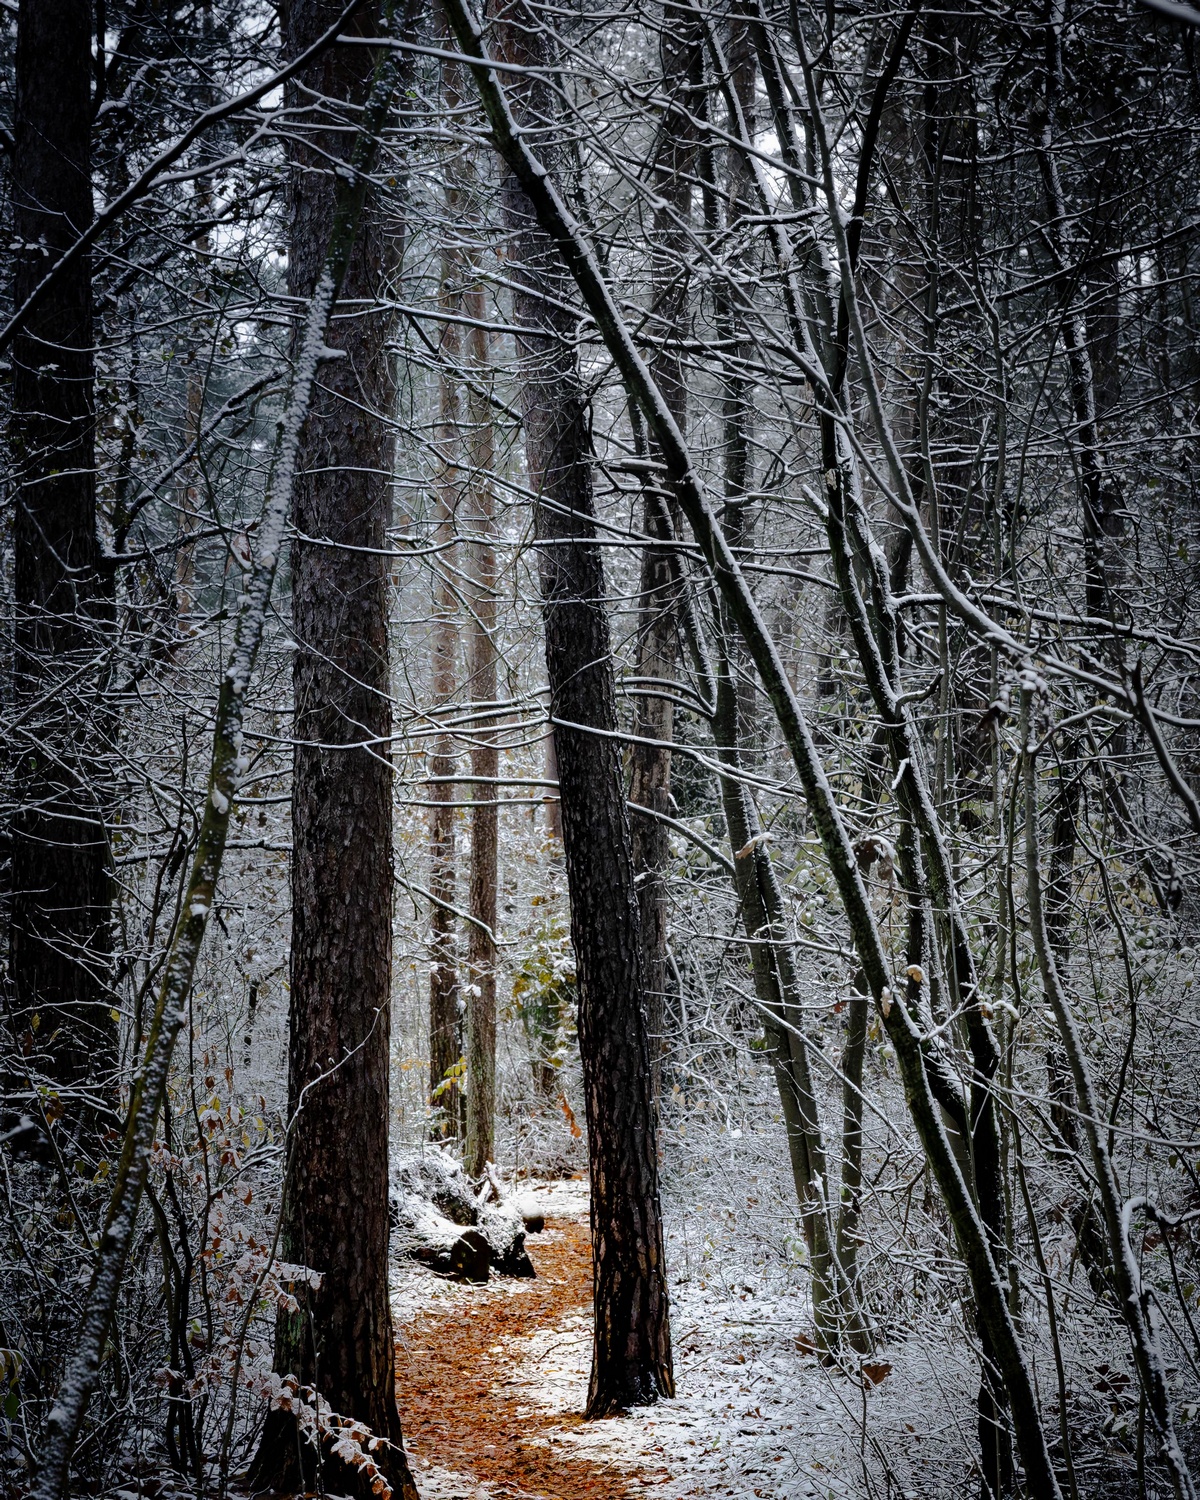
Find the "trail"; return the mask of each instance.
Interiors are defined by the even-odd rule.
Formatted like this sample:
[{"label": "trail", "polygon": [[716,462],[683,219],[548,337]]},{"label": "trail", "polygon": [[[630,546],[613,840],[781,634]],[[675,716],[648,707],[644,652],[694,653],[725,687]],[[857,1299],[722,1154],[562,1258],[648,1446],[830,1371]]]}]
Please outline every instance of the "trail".
[{"label": "trail", "polygon": [[[863,1418],[872,1407],[872,1447],[901,1462],[912,1485],[898,1483],[895,1495],[961,1496],[963,1479],[951,1433],[933,1443],[916,1437],[916,1418],[928,1402],[927,1350],[888,1351],[903,1364],[882,1385],[850,1379],[817,1363],[805,1334],[810,1314],[806,1297],[778,1273],[744,1253],[715,1208],[678,1218],[667,1232],[677,1399],[596,1422],[582,1421],[591,1356],[591,1268],[586,1187],[581,1183],[539,1184],[534,1193],[547,1213],[547,1229],[526,1241],[538,1275],[532,1280],[498,1278],[483,1287],[456,1284],[408,1262],[394,1268],[393,1297],[397,1331],[397,1390],[409,1456],[422,1500],[849,1500],[873,1493],[863,1479]],[[960,1384],[963,1402],[972,1396],[973,1359],[966,1347],[939,1349],[939,1379]]]},{"label": "trail", "polygon": [[614,1454],[591,1454],[571,1440],[583,1436],[582,1390],[578,1390],[580,1344],[590,1348],[591,1266],[587,1224],[574,1216],[548,1220],[546,1231],[528,1241],[538,1278],[529,1281],[497,1280],[483,1287],[458,1286],[422,1275],[420,1284],[432,1303],[405,1325],[398,1347],[398,1387],[408,1449],[425,1500],[486,1495],[491,1500],[627,1500],[668,1479],[666,1468],[648,1472],[637,1462],[622,1465]]}]

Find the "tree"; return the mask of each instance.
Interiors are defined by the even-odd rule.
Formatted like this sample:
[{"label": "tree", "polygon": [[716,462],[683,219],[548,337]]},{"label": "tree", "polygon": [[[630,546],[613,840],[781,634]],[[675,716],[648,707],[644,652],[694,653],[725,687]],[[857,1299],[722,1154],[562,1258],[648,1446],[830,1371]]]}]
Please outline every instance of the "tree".
[{"label": "tree", "polygon": [[[305,430],[296,495],[292,586],[295,716],[289,1096],[291,1126],[284,1191],[283,1258],[319,1272],[320,1286],[303,1292],[299,1311],[279,1314],[275,1366],[314,1391],[339,1417],[363,1423],[385,1446],[373,1455],[396,1494],[416,1496],[404,1455],[394,1388],[393,1326],[388,1293],[388,1163],[392,891],[391,710],[388,644],[388,570],[382,554],[391,513],[389,315],[375,308],[394,262],[394,236],[377,211],[361,228],[343,288],[343,313],[331,321],[329,341],[345,355],[327,366]],[[311,297],[321,270],[336,194],[331,162],[346,160],[345,111],[361,105],[371,73],[371,49],[349,46],[329,50],[291,89],[292,106],[303,113],[295,126],[290,210],[289,287],[295,297]],[[308,1486],[323,1457],[302,1441],[292,1411],[271,1410],[253,1471],[257,1485]],[[329,0],[294,0],[285,13],[285,44],[293,57],[335,20],[341,6]],[[338,1472],[336,1484],[370,1492],[367,1470]],[[358,22],[358,35],[372,35],[377,18],[370,12]]]},{"label": "tree", "polygon": [[429,997],[430,1099],[436,1111],[435,1135],[461,1136],[463,1101],[459,1082],[463,1055],[463,1032],[454,904],[457,879],[456,838],[453,776],[455,771],[454,738],[443,720],[455,693],[459,644],[458,601],[448,559],[454,536],[463,462],[458,362],[462,335],[453,315],[460,304],[457,255],[442,248],[440,300],[450,315],[443,328],[440,349],[437,477],[435,483],[435,544],[442,554],[433,576],[433,614],[431,636],[431,684],[434,713],[439,716],[430,756],[429,869],[430,894]]},{"label": "tree", "polygon": [[[657,201],[650,235],[653,259],[650,320],[656,336],[655,376],[681,429],[687,425],[687,389],[678,348],[686,332],[689,293],[687,248],[698,147],[692,119],[703,89],[701,29],[693,18],[681,23],[665,6],[659,46],[660,64],[668,103],[656,143],[653,177]],[[655,814],[669,814],[673,702],[663,689],[675,676],[678,637],[671,555],[674,505],[656,490],[653,472],[646,485],[643,524],[648,541],[643,550],[638,594],[637,688],[630,759],[630,802]],[[666,1021],[669,840],[666,825],[657,817],[634,813],[632,828],[634,864],[637,880],[654,1099],[658,1110]]]},{"label": "tree", "polygon": [[[110,987],[111,893],[107,831],[105,729],[99,701],[111,615],[111,571],[102,557],[96,507],[94,331],[90,257],[81,255],[23,320],[13,343],[11,436],[18,478],[13,534],[15,603],[14,697],[20,708],[20,733],[12,748],[16,815],[13,821],[10,955],[15,1029],[26,1036],[25,1054],[67,1097],[63,1107],[78,1121],[81,1105],[69,1095],[83,1089],[91,1106],[103,1106],[116,1062],[115,1000]],[[55,263],[92,224],[91,135],[92,9],[86,0],[25,0],[19,11],[12,174],[15,302],[20,309]]]},{"label": "tree", "polygon": [[468,334],[472,383],[467,403],[473,512],[470,653],[470,690],[481,709],[471,742],[471,770],[476,779],[471,812],[470,924],[467,948],[467,1080],[465,1163],[468,1171],[478,1178],[494,1155],[496,1092],[496,936],[498,883],[499,759],[494,722],[498,685],[496,569],[494,498],[490,478],[494,465],[493,415],[486,400],[489,363],[489,336],[483,325],[484,305],[480,288],[474,284],[464,292],[464,309],[474,322]]},{"label": "tree", "polygon": [[[576,318],[569,305],[568,278],[552,240],[541,230],[521,185],[510,175],[503,190],[519,281],[514,294],[527,463],[534,492],[546,654],[579,995],[579,1041],[584,1073],[589,1148],[594,1279],[594,1343],[586,1415],[597,1418],[674,1393],[637,894],[618,749],[615,689],[602,560],[596,538],[586,402],[574,340]],[[546,35],[528,8],[516,2],[499,15],[494,35],[500,57],[520,67],[545,68],[548,58]],[[546,90],[524,86],[522,105],[543,132],[555,119]]]}]

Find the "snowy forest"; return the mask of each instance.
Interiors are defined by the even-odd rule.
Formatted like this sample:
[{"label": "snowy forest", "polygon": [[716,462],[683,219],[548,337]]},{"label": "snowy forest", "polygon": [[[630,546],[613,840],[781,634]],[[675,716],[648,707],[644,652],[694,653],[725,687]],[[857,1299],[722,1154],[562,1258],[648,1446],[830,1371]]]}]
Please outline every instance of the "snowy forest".
[{"label": "snowy forest", "polygon": [[1200,9],[1173,0],[487,0],[0,0],[0,1498],[222,1500],[311,1495],[387,1500],[1196,1500],[1200,1492]]}]

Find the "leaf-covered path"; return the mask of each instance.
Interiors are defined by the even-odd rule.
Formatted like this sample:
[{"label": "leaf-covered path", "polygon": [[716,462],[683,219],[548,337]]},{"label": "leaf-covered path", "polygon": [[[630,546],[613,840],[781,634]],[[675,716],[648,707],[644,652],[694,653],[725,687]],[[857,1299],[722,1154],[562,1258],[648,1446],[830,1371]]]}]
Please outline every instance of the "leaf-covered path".
[{"label": "leaf-covered path", "polygon": [[[539,1185],[533,1194],[547,1213],[547,1231],[528,1240],[536,1280],[495,1279],[483,1287],[455,1284],[409,1262],[396,1265],[392,1287],[398,1338],[398,1392],[406,1443],[422,1500],[746,1500],[863,1500],[863,1418],[869,1406],[889,1463],[904,1474],[893,1493],[940,1499],[962,1495],[964,1476],[952,1441],[924,1442],[915,1431],[918,1415],[931,1399],[927,1348],[892,1349],[864,1380],[818,1364],[806,1335],[811,1315],[804,1290],[764,1257],[743,1253],[722,1223],[720,1206],[677,1216],[667,1230],[678,1399],[597,1422],[582,1421],[591,1353],[591,1268],[585,1185],[563,1182]],[[955,1384],[957,1399],[970,1401],[975,1368],[969,1347],[944,1346],[937,1353],[938,1382]]]},{"label": "leaf-covered path", "polygon": [[573,1357],[589,1329],[591,1288],[590,1247],[586,1222],[574,1216],[549,1220],[545,1232],[528,1240],[538,1278],[528,1281],[499,1280],[482,1287],[458,1286],[421,1277],[430,1304],[403,1327],[398,1350],[398,1380],[406,1443],[425,1500],[473,1500],[481,1494],[495,1500],[623,1500],[669,1478],[665,1468],[648,1471],[638,1463],[627,1468],[612,1454],[589,1454],[569,1442],[573,1429],[584,1426],[580,1413],[560,1410],[557,1402],[537,1401],[530,1386],[553,1388],[559,1377],[575,1375],[557,1363],[569,1344]]}]

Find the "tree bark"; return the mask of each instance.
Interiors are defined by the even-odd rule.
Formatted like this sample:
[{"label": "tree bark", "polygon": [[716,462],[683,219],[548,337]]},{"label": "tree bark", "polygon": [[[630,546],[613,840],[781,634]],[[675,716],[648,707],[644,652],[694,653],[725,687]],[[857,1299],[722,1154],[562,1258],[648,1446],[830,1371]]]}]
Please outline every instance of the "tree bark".
[{"label": "tree bark", "polygon": [[[438,727],[429,761],[432,806],[429,818],[430,891],[429,996],[430,1102],[434,1106],[433,1135],[457,1137],[461,1134],[461,1090],[459,1084],[463,1046],[454,904],[457,879],[454,786],[448,779],[456,772],[453,738],[444,727]],[[438,454],[435,543],[439,549],[448,548],[454,540],[461,462],[459,363],[461,340],[459,325],[448,319],[443,328],[440,346]],[[434,716],[448,707],[454,695],[458,649],[457,602],[448,571],[450,554],[440,550],[434,564],[432,642],[432,695]],[[442,254],[440,302],[449,312],[460,311],[458,257],[448,250]]]},{"label": "tree bark", "polygon": [[[77,259],[28,315],[13,342],[11,435],[16,483],[13,535],[15,608],[14,693],[22,735],[12,748],[16,813],[12,827],[12,901],[9,956],[16,1032],[32,1064],[59,1089],[85,1091],[98,1103],[115,1067],[117,1034],[109,984],[112,899],[106,829],[104,731],[96,719],[103,672],[99,666],[111,616],[111,574],[103,562],[97,530],[93,314],[90,258]],[[15,304],[20,307],[52,266],[92,222],[91,150],[92,6],[85,0],[21,0],[18,21],[12,181]],[[68,1097],[62,1105],[69,1121],[87,1112]]]},{"label": "tree bark", "polygon": [[[465,1166],[472,1176],[481,1177],[494,1155],[496,1091],[496,941],[498,870],[498,793],[499,753],[491,714],[474,729],[471,748],[471,769],[476,781],[471,816],[470,924],[466,964],[470,986],[467,999],[467,1089]],[[481,393],[474,391],[468,396],[470,483],[473,505],[472,571],[473,605],[470,646],[470,696],[481,704],[495,705],[498,686],[495,634],[497,619],[494,499],[489,479],[495,461],[491,411]],[[489,363],[488,332],[480,326],[484,315],[483,296],[476,284],[464,296],[465,311],[477,321],[469,333],[470,369],[477,386],[486,380]]]},{"label": "tree bark", "polygon": [[[392,840],[387,565],[382,555],[391,511],[389,316],[363,310],[380,292],[394,261],[394,243],[376,213],[367,216],[354,248],[341,296],[357,301],[353,315],[332,319],[326,340],[346,357],[327,365],[305,429],[296,488],[293,599],[295,723],[289,1103],[292,1128],[284,1193],[282,1256],[322,1273],[320,1288],[303,1294],[299,1313],[279,1315],[275,1368],[313,1386],[338,1415],[360,1421],[387,1443],[373,1454],[396,1494],[415,1500],[395,1398],[393,1330],[388,1291],[388,1165]],[[317,282],[334,206],[335,180],[326,163],[347,155],[336,100],[362,103],[373,58],[368,48],[329,50],[289,91],[292,110],[319,96],[305,120],[309,139],[296,146],[291,183],[289,289],[295,297],[310,297]],[[300,1439],[292,1413],[272,1410],[255,1463],[254,1484],[293,1489],[312,1485],[320,1457]],[[291,0],[284,17],[284,43],[293,56],[332,23],[340,8],[335,0]],[[364,1473],[323,1455],[326,1480],[342,1491],[369,1492]],[[368,12],[356,23],[369,35],[374,19]]]},{"label": "tree bark", "polygon": [[[616,731],[615,689],[603,567],[595,530],[586,397],[579,369],[569,275],[516,178],[509,175],[503,188],[518,287],[514,292],[528,468],[534,492],[547,662],[579,996],[579,1032],[588,1125],[594,1277],[594,1346],[586,1415],[595,1418],[674,1394],[637,895]],[[528,68],[546,68],[549,52],[544,35],[519,1],[505,7],[494,34],[500,58]],[[534,133],[544,136],[555,115],[549,91],[526,75],[518,86],[521,108]]]}]

